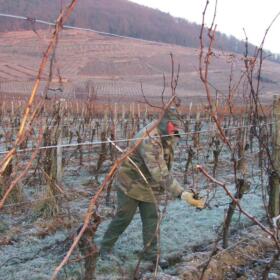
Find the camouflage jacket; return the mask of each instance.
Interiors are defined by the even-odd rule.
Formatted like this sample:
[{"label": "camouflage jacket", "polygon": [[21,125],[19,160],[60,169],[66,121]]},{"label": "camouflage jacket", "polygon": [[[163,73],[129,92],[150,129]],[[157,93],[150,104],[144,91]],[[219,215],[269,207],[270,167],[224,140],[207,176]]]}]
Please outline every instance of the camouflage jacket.
[{"label": "camouflage jacket", "polygon": [[[170,173],[174,156],[174,149],[175,141],[174,137],[160,137],[161,134],[159,129],[155,128],[149,133],[149,137],[145,139],[141,143],[130,157],[137,165],[146,179],[146,181],[141,175],[139,171],[128,159],[125,160],[119,169],[117,180],[117,188],[122,191],[128,196],[135,199],[146,202],[155,202],[155,198],[158,193],[162,193],[165,190],[169,191],[174,197],[179,195],[182,193],[183,189],[177,181]],[[142,137],[146,130],[154,123],[152,123],[138,132],[135,137],[137,139]]]}]

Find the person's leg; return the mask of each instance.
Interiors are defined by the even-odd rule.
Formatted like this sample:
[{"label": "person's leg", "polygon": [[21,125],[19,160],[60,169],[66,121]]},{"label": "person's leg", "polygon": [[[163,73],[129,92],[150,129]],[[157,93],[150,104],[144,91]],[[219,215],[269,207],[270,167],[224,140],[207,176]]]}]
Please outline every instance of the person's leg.
[{"label": "person's leg", "polygon": [[143,225],[143,238],[144,248],[146,248],[145,252],[144,253],[144,257],[145,259],[154,260],[156,259],[157,251],[157,236],[156,231],[158,220],[158,216],[156,206],[154,203],[142,202],[140,202],[139,205],[140,213]]},{"label": "person's leg", "polygon": [[104,235],[101,244],[101,249],[100,247],[101,254],[110,251],[119,237],[124,231],[130,223],[136,211],[139,201],[136,200],[127,196],[122,192],[118,190],[117,195],[118,205],[116,214],[113,219],[109,225],[107,230]]}]

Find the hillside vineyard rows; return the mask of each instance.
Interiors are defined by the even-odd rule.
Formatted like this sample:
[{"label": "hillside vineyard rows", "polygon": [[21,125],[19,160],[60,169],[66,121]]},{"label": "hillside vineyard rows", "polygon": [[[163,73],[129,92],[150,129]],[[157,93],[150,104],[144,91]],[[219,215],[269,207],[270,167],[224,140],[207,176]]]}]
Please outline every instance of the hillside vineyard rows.
[{"label": "hillside vineyard rows", "polygon": [[[29,140],[24,142],[5,175],[5,182],[11,182],[13,178],[20,174],[36,148],[39,129],[44,127],[44,133],[39,152],[24,180],[16,186],[1,212],[1,263],[5,263],[2,277],[9,271],[19,276],[21,272],[16,273],[13,269],[15,253],[10,248],[14,246],[25,246],[27,241],[31,250],[26,260],[19,251],[16,255],[19,259],[18,265],[26,265],[32,269],[39,269],[43,275],[54,266],[60,255],[54,256],[56,250],[60,250],[69,234],[77,229],[85,213],[89,199],[98,189],[100,183],[120,153],[106,139],[112,139],[121,149],[126,149],[136,132],[156,117],[155,113],[148,110],[146,106],[131,106],[129,108],[115,104],[109,104],[98,107],[94,101],[76,102],[62,100],[54,102],[49,100],[44,113],[29,129]],[[201,107],[193,107],[191,112],[188,107],[183,115],[185,135],[183,135],[177,148],[174,169],[175,176],[186,188],[191,187],[199,190],[201,194],[208,195],[208,209],[204,210],[214,224],[223,219],[223,212],[228,204],[226,196],[219,187],[214,185],[199,174],[196,169],[196,164],[202,164],[209,172],[230,185],[234,184],[234,177],[229,173],[232,164],[230,155],[219,140],[215,125],[207,113],[200,113]],[[266,181],[261,171],[261,166],[267,164],[257,140],[253,135],[253,127],[249,125],[246,116],[242,115],[224,117],[223,126],[228,138],[237,146],[240,141],[249,145],[242,158],[237,172],[245,172],[252,182],[253,188],[247,192],[244,200],[254,200],[253,208],[258,218],[264,215],[261,202],[262,190]],[[1,101],[1,156],[10,149],[18,129],[23,106],[19,101]],[[105,222],[114,212],[115,199],[114,188],[108,188],[101,199],[99,213]],[[83,273],[82,262],[68,266],[69,271],[75,271],[75,276]],[[191,223],[198,219],[198,212],[191,217],[187,214],[190,209],[174,209],[189,219]],[[175,253],[180,251],[180,244],[174,244],[168,250],[168,242],[163,238],[163,251],[171,250]],[[269,118],[260,129],[265,133],[272,133],[273,122]],[[109,269],[110,264],[97,263],[97,272],[100,277]],[[191,240],[191,244],[200,244],[208,239],[203,233]],[[216,229],[207,223],[206,235],[213,236]],[[238,221],[232,226],[238,228],[247,224],[246,220]],[[131,254],[132,262],[137,260],[130,248],[127,254]],[[124,247],[120,242],[118,254],[123,254]],[[40,265],[37,260],[36,250],[40,250]],[[179,238],[180,232],[176,232],[173,237]],[[131,237],[126,238],[133,238],[134,231],[130,231]],[[29,279],[36,279],[36,273]],[[57,249],[49,251],[52,246]],[[49,262],[50,254],[53,261]],[[126,262],[124,270],[128,269]],[[43,242],[47,237],[48,243]],[[164,196],[161,201],[164,205]],[[104,230],[103,224],[100,232]],[[116,275],[120,272],[113,271]],[[77,252],[73,258],[77,258]],[[184,242],[183,247],[188,245]],[[58,242],[59,246],[54,245]]]}]

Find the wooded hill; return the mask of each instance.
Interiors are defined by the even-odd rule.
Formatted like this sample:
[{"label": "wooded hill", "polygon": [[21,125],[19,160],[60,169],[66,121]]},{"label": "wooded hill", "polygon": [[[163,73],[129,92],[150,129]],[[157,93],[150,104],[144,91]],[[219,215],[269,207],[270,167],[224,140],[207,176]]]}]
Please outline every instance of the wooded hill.
[{"label": "wooded hill", "polygon": [[[67,24],[81,27],[90,28],[100,31],[150,40],[163,42],[196,48],[199,47],[199,41],[200,25],[189,22],[183,19],[173,17],[169,14],[133,3],[127,0],[84,0],[78,2],[76,9]],[[0,12],[47,20],[53,22],[56,18],[61,8],[70,1],[64,0],[0,0]],[[221,33],[217,33],[216,36],[215,48],[230,52],[241,53],[245,53],[245,43],[232,36],[227,36]],[[0,17],[0,32],[28,29],[32,29],[32,23],[27,21],[3,18]],[[270,60],[280,62],[280,55],[272,55],[267,51]],[[249,52],[253,54],[255,47],[249,44]],[[45,28],[44,26],[38,25],[37,28]]]}]

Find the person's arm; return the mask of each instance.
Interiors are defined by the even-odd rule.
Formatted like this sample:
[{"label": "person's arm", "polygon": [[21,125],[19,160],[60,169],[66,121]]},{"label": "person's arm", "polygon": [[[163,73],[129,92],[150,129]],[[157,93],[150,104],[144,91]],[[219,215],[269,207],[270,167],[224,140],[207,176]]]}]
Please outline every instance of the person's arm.
[{"label": "person's arm", "polygon": [[169,171],[166,163],[164,159],[164,154],[162,145],[157,130],[155,130],[150,133],[150,136],[141,143],[139,151],[152,177],[155,182],[160,184],[164,187],[176,197],[180,196],[184,190],[180,185],[177,180],[173,177]]},{"label": "person's arm", "polygon": [[174,197],[177,197],[183,200],[189,204],[198,208],[204,208],[205,202],[203,199],[199,199],[195,198],[192,192],[185,191],[175,178],[172,175],[168,169],[167,165],[164,159],[164,154],[163,149],[159,135],[156,130],[151,133],[149,138],[143,140],[140,146],[140,153],[152,177],[155,182],[160,184],[168,191],[172,193]]}]

